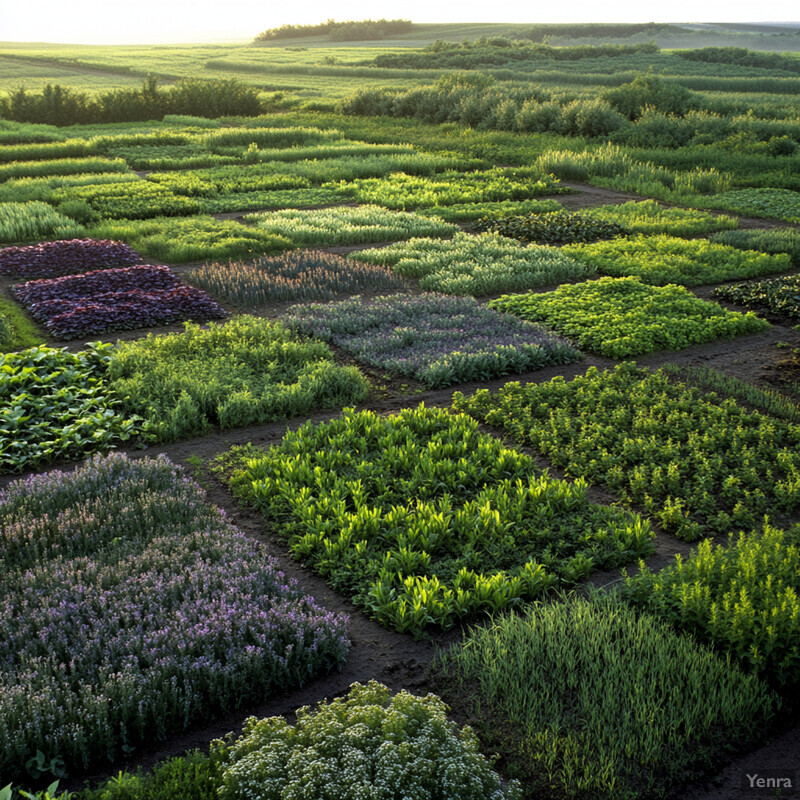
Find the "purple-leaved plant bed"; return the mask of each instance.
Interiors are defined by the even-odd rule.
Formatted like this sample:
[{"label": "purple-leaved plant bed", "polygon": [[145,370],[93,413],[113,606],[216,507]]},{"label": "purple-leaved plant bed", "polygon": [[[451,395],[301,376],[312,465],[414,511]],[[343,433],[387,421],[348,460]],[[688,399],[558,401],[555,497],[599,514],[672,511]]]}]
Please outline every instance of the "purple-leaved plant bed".
[{"label": "purple-leaved plant bed", "polygon": [[142,263],[142,258],[133,248],[122,242],[108,240],[75,239],[45,242],[27,246],[13,246],[0,249],[0,274],[28,278],[50,278],[96,270],[132,266]]},{"label": "purple-leaved plant bed", "polygon": [[551,364],[568,364],[580,359],[581,354],[570,345],[541,326],[524,322],[495,312],[478,304],[474,299],[426,293],[420,296],[400,295],[387,296],[365,301],[358,297],[337,303],[296,305],[289,310],[286,321],[290,326],[334,344],[364,363],[402,376],[416,378],[433,389],[467,381],[483,380],[535,370]]},{"label": "purple-leaved plant bed", "polygon": [[347,617],[325,610],[280,571],[275,562],[227,521],[223,512],[206,503],[204,491],[164,456],[134,460],[115,454],[96,458],[72,473],[55,471],[17,481],[0,494],[0,674],[0,736],[0,773],[6,781],[23,778],[25,761],[38,750],[63,759],[68,770],[119,757],[125,748],[165,738],[197,722],[219,716],[250,702],[258,702],[341,667],[348,654]]},{"label": "purple-leaved plant bed", "polygon": [[11,287],[12,295],[27,308],[33,318],[42,323],[53,336],[68,339],[109,331],[140,328],[189,320],[205,320],[223,318],[227,312],[204,291],[186,284],[166,266],[139,265],[125,268],[100,270],[57,278],[30,281]]}]

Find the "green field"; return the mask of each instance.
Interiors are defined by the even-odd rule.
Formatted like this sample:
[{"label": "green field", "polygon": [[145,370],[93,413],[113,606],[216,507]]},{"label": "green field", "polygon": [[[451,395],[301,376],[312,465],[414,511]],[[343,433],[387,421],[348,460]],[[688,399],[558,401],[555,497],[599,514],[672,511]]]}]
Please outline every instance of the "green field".
[{"label": "green field", "polygon": [[[800,225],[800,24],[415,25],[402,20],[291,26],[240,43],[108,46],[0,42],[0,472],[7,474],[0,507],[0,728],[11,749],[0,754],[0,800],[221,800],[414,797],[420,800],[638,800],[703,795],[697,781],[737,795],[740,758],[763,758],[763,770],[796,767],[781,760],[798,736],[795,696],[800,678],[800,429],[798,232]],[[181,756],[183,735],[206,744],[222,725],[241,731]],[[301,685],[309,706],[301,709],[288,693]],[[256,719],[266,703],[286,716]],[[137,458],[156,445],[165,456]]]}]

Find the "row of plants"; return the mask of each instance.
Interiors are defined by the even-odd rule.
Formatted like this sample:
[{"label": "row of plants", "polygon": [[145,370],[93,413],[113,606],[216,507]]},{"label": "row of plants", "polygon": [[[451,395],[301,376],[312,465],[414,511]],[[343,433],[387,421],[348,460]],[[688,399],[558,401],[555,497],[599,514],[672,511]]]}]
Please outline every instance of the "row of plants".
[{"label": "row of plants", "polygon": [[768,253],[785,253],[789,255],[792,266],[796,267],[800,266],[800,233],[792,228],[776,229],[755,229],[721,232],[713,235],[710,241],[746,250],[756,250]]},{"label": "row of plants", "polygon": [[725,229],[732,229],[738,227],[738,219],[693,209],[677,208],[664,208],[653,200],[586,208],[579,213],[545,213],[534,209],[532,213],[489,215],[479,220],[476,226],[478,230],[491,231],[523,241],[531,241],[557,245],[590,242],[635,234],[663,234],[675,237],[697,236]]},{"label": "row of plants", "polygon": [[44,176],[60,176],[80,174],[103,173],[123,173],[130,172],[130,168],[121,158],[86,157],[88,158],[73,158],[46,160],[22,161],[14,161],[0,165],[0,183],[13,179]]},{"label": "row of plants", "polygon": [[0,201],[17,202],[27,202],[34,201],[51,202],[57,190],[90,185],[97,185],[135,183],[141,180],[140,176],[129,172],[114,172],[110,173],[85,173],[63,176],[35,177],[12,179],[0,185]]},{"label": "row of plants", "polygon": [[717,304],[701,300],[682,287],[674,285],[659,287],[649,286],[635,278],[603,278],[573,285],[562,285],[553,292],[506,295],[489,302],[490,307],[532,322],[542,323],[587,350],[616,359],[623,359],[660,350],[679,350],[694,344],[761,331],[770,325],[754,315],[728,311]]},{"label": "row of plants", "polygon": [[207,215],[196,215],[189,217],[165,217],[143,220],[125,220],[107,221],[93,225],[90,230],[92,237],[119,240],[123,240],[147,257],[172,263],[181,263],[191,261],[243,258],[247,259],[292,248],[292,242],[285,238],[229,220],[220,220]]},{"label": "row of plants", "polygon": [[485,749],[500,753],[506,773],[522,779],[527,796],[548,800],[588,798],[627,800],[678,793],[688,781],[701,778],[730,757],[731,751],[756,744],[773,722],[782,702],[761,681],[690,637],[678,634],[662,620],[635,611],[624,604],[599,594],[589,599],[567,599],[560,602],[535,603],[520,614],[503,615],[469,633],[463,644],[446,651],[438,666],[438,682],[445,700],[474,722]]},{"label": "row of plants", "polygon": [[191,319],[203,321],[225,317],[228,312],[204,291],[186,284],[166,266],[139,265],[130,267],[112,268],[49,279],[39,279],[11,287],[12,295],[54,336],[64,339],[80,338],[92,334],[162,325]]},{"label": "row of plants", "polygon": [[800,192],[787,189],[760,187],[733,190],[704,199],[704,203],[710,207],[719,208],[750,216],[780,219],[800,224]]},{"label": "row of plants", "polygon": [[109,365],[108,381],[110,389],[124,400],[126,410],[143,416],[147,433],[161,442],[206,432],[216,425],[226,428],[241,427],[298,416],[322,409],[336,409],[366,400],[369,390],[368,382],[356,367],[338,367],[327,344],[300,337],[279,323],[242,314],[224,323],[211,323],[205,328],[186,322],[183,333],[154,336],[118,343]]},{"label": "row of plants", "polygon": [[346,617],[328,612],[285,577],[271,558],[227,522],[223,513],[205,502],[205,493],[164,457],[129,460],[123,454],[94,459],[72,472],[50,472],[15,482],[2,491],[0,553],[4,577],[0,598],[0,683],[3,688],[0,728],[4,731],[0,773],[19,778],[30,754],[40,750],[69,770],[109,762],[145,743],[162,740],[201,719],[220,716],[243,702],[258,702],[342,665],[349,649]]},{"label": "row of plants", "polygon": [[406,281],[386,268],[349,260],[337,255],[314,251],[302,250],[275,257],[258,259],[250,263],[235,262],[206,264],[186,275],[189,281],[224,301],[246,309],[251,309],[266,305],[272,301],[305,300],[331,300],[338,296],[369,292],[407,289]]},{"label": "row of plants", "polygon": [[83,239],[74,239],[43,242],[35,245],[7,247],[0,249],[0,274],[26,278],[50,278],[102,269],[132,266],[141,263],[141,256],[127,244],[118,241]]},{"label": "row of plants", "polygon": [[646,522],[630,512],[590,503],[585,482],[565,483],[540,472],[531,458],[505,447],[497,438],[479,432],[477,423],[468,417],[422,406],[387,417],[347,409],[341,418],[318,425],[309,422],[265,452],[248,446],[224,457],[234,491],[261,510],[296,555],[387,627],[421,636],[429,626],[450,627],[465,616],[512,607],[561,582],[569,584],[586,577],[594,569],[616,567],[652,550],[653,533]]},{"label": "row of plants", "polygon": [[404,239],[428,235],[441,236],[456,232],[457,226],[435,218],[427,219],[408,212],[390,211],[374,204],[356,207],[344,207],[304,211],[289,209],[273,212],[246,215],[245,219],[254,224],[257,231],[288,239],[296,245],[351,244]]},{"label": "row of plants", "polygon": [[435,216],[449,222],[468,223],[489,216],[504,216],[518,214],[536,213],[540,214],[564,210],[562,206],[558,201],[550,199],[535,199],[512,201],[508,200],[492,202],[458,202],[450,205],[432,206],[417,209],[417,214],[428,217]]},{"label": "row of plants", "polygon": [[575,243],[588,243],[630,235],[632,230],[616,222],[597,218],[581,212],[570,213],[561,211],[541,214],[534,213],[504,217],[497,219],[484,218],[477,221],[476,230],[494,233],[524,242],[535,242],[548,245],[561,245]]},{"label": "row of plants", "polygon": [[768,254],[712,243],[704,239],[687,240],[664,235],[614,239],[588,244],[565,245],[561,250],[569,257],[594,268],[601,274],[614,277],[638,276],[645,283],[654,285],[679,284],[687,286],[703,285],[784,272],[790,269],[790,260],[787,254]]},{"label": "row of plants", "polygon": [[198,205],[202,212],[208,214],[242,211],[257,211],[273,209],[296,208],[341,204],[344,200],[338,191],[325,188],[303,188],[299,189],[279,189],[239,192],[217,196],[196,198]]},{"label": "row of plants", "polygon": [[709,539],[700,543],[685,560],[679,554],[672,565],[655,572],[642,565],[636,575],[627,578],[622,586],[622,595],[627,601],[668,621],[676,627],[734,656],[748,671],[762,675],[776,686],[792,685],[800,679],[800,577],[800,528],[783,531],[766,522],[757,529],[730,535],[726,543],[714,545]]},{"label": "row of plants", "polygon": [[41,345],[23,351],[0,355],[0,471],[7,472],[29,469],[45,462],[80,458],[94,452],[108,450],[121,443],[137,441],[142,432],[142,419],[123,410],[119,397],[108,390],[107,377],[111,346],[94,343],[78,354]]},{"label": "row of plants", "polygon": [[418,296],[397,295],[367,299],[358,297],[333,303],[292,306],[284,319],[288,326],[334,344],[366,365],[401,376],[414,378],[431,388],[439,388],[466,381],[483,380],[532,371],[548,365],[572,363],[580,358],[580,354],[568,344],[541,327],[502,315],[477,303],[474,299],[432,294]]},{"label": "row of plants", "polygon": [[625,363],[604,372],[590,367],[585,375],[568,382],[559,377],[543,384],[508,383],[496,393],[480,390],[468,398],[456,392],[453,406],[509,433],[515,440],[532,446],[573,478],[581,477],[601,485],[644,510],[668,532],[689,541],[714,533],[728,533],[733,529],[754,527],[766,512],[793,513],[800,505],[800,459],[797,452],[799,430],[794,424],[743,408],[734,401],[684,385],[664,371],[650,372]]},{"label": "row of plants", "polygon": [[362,203],[372,203],[395,209],[404,210],[427,206],[444,206],[471,202],[480,203],[510,200],[523,200],[539,196],[559,193],[564,191],[557,180],[532,168],[510,168],[497,167],[487,170],[468,173],[447,172],[431,177],[407,174],[403,171],[394,171],[389,176],[343,181],[338,185],[342,194],[351,197]]},{"label": "row of plants", "polygon": [[518,291],[580,279],[593,274],[592,268],[571,259],[555,248],[532,246],[522,246],[505,237],[489,234],[473,235],[457,232],[451,241],[429,238],[417,238],[384,247],[364,250],[352,254],[350,258],[363,262],[391,267],[400,275],[418,280],[421,289],[459,295],[482,296],[501,292]]},{"label": "row of plants", "polygon": [[73,219],[55,210],[52,206],[42,202],[27,202],[23,203],[7,202],[0,202],[0,243],[30,242],[50,238],[64,238],[80,236],[85,233],[84,227]]},{"label": "row of plants", "polygon": [[714,290],[714,296],[735,304],[767,312],[796,321],[800,321],[800,276],[792,276],[719,287]]}]

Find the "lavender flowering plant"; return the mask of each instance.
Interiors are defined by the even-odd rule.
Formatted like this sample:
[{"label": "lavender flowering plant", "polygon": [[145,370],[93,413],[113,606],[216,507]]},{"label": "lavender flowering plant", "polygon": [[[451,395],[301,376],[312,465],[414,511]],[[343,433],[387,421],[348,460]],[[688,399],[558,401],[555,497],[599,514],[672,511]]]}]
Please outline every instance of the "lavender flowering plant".
[{"label": "lavender flowering plant", "polygon": [[578,351],[540,326],[522,322],[480,306],[474,299],[432,294],[419,296],[401,295],[381,297],[365,302],[359,297],[336,303],[293,306],[286,320],[290,326],[335,344],[367,364],[405,376],[417,378],[432,389],[470,380],[481,380],[538,369],[549,364],[568,364],[580,358]]},{"label": "lavender flowering plant", "polygon": [[348,652],[347,617],[327,612],[278,569],[276,563],[226,521],[224,513],[206,503],[203,491],[163,456],[133,461],[118,454],[96,458],[73,473],[52,472],[15,482],[0,495],[0,566],[4,571],[0,607],[0,774],[13,780],[36,749],[61,757],[69,768],[118,757],[122,749],[163,738],[196,722],[268,697],[342,665]]}]

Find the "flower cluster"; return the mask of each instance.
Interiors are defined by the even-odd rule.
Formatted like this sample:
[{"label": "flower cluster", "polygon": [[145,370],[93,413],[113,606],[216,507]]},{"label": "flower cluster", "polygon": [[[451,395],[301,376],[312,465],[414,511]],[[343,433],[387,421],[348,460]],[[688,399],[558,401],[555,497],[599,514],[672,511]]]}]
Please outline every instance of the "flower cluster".
[{"label": "flower cluster", "polygon": [[349,647],[344,616],[327,612],[278,569],[276,563],[227,522],[222,512],[206,504],[203,491],[162,456],[134,461],[117,454],[96,459],[74,472],[34,476],[11,485],[2,495],[0,559],[5,576],[0,594],[0,726],[4,744],[0,758],[0,773],[14,775],[36,749],[62,757],[69,767],[119,755],[121,747],[161,739],[201,719],[217,716],[243,703],[266,699],[275,691],[297,686],[343,663]]},{"label": "flower cluster", "polygon": [[11,293],[24,305],[35,319],[43,323],[51,334],[66,339],[107,331],[145,327],[193,319],[224,318],[226,311],[203,291],[185,284],[166,266],[139,265],[132,267],[95,271],[52,279],[41,279],[14,286]]},{"label": "flower cluster", "polygon": [[141,263],[141,256],[126,243],[108,240],[73,239],[46,242],[28,246],[14,246],[0,249],[0,274],[16,275],[27,278],[44,278],[75,274],[92,270],[130,266]]},{"label": "flower cluster", "polygon": [[220,740],[213,744],[229,761],[224,770],[219,796],[225,800],[274,800],[291,797],[330,797],[372,800],[391,797],[424,798],[431,800],[517,800],[521,795],[517,780],[505,785],[478,748],[478,739],[468,726],[460,730],[447,717],[445,704],[435,695],[417,697],[404,690],[393,696],[387,687],[372,680],[366,685],[352,684],[348,696],[297,711],[297,725],[288,725],[283,718],[247,719],[242,737],[228,749]]}]

